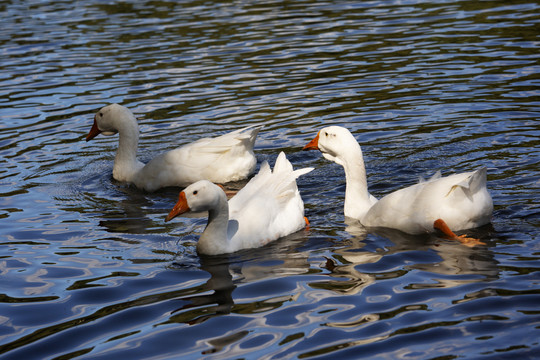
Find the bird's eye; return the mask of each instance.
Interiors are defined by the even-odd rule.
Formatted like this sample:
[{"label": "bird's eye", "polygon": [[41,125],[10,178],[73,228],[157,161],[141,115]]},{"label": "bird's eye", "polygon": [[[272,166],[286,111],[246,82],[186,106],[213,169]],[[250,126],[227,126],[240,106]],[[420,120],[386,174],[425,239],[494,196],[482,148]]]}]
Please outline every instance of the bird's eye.
[{"label": "bird's eye", "polygon": [[198,192],[196,189],[194,192],[193,190],[193,195],[197,195],[198,193]]},{"label": "bird's eye", "polygon": [[103,113],[101,112],[99,112],[99,116],[102,117],[103,117]]},{"label": "bird's eye", "polygon": [[325,136],[328,137],[328,132],[325,132]]}]

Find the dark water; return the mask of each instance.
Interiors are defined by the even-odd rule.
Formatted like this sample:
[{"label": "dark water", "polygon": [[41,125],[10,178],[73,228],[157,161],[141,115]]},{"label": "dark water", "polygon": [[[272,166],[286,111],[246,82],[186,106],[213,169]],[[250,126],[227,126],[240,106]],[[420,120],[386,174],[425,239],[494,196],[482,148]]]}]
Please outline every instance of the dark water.
[{"label": "dark water", "polygon": [[[217,358],[532,359],[540,353],[540,205],[540,64],[540,3],[533,1],[221,1],[129,1],[112,4],[108,1],[5,1],[0,4],[0,193],[0,358],[5,359]],[[139,155],[145,161],[160,152],[200,138],[254,124],[265,124],[256,144],[257,159],[273,161],[282,149],[296,167],[315,166],[316,170],[298,181],[312,227],[261,248],[218,257],[198,257],[194,246],[206,220],[185,216],[166,224],[163,219],[177,199],[178,188],[148,194],[112,180],[111,173],[117,137],[99,137],[88,143],[83,141],[98,107],[116,101],[131,108],[139,118],[142,134]],[[396,232],[366,233],[355,224],[346,224],[343,216],[344,176],[341,168],[313,152],[299,151],[327,123],[348,126],[363,146],[371,192],[379,197],[441,170],[444,174],[488,167],[488,184],[495,203],[493,224],[467,232],[486,241],[487,247],[470,249],[437,237],[410,237]]]}]

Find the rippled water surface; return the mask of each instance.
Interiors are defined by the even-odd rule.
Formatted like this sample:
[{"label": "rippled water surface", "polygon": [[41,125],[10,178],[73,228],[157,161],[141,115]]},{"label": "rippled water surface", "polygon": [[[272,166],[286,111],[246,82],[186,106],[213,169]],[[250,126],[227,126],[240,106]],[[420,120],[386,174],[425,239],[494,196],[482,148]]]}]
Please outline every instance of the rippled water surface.
[{"label": "rippled water surface", "polygon": [[[0,4],[0,246],[0,356],[4,359],[218,358],[529,359],[540,354],[540,204],[540,80],[540,4],[535,1],[209,1],[189,0],[178,2],[154,1],[5,1]],[[255,124],[265,124],[256,143],[258,162],[273,161],[282,149],[296,168],[314,166],[316,170],[298,180],[311,227],[261,248],[215,257],[198,256],[194,247],[206,221],[202,217],[180,217],[166,224],[163,219],[176,201],[179,189],[167,189],[149,194],[113,180],[111,175],[117,137],[101,137],[84,142],[98,108],[113,102],[124,104],[138,116],[142,135],[138,154],[144,162],[161,152],[198,139]],[[363,147],[371,193],[379,197],[441,170],[444,174],[488,167],[488,185],[496,206],[491,225],[469,231],[488,245],[472,249],[436,236],[409,236],[393,231],[370,233],[343,218],[344,176],[342,168],[323,159],[319,153],[299,151],[325,124],[348,126]]]}]

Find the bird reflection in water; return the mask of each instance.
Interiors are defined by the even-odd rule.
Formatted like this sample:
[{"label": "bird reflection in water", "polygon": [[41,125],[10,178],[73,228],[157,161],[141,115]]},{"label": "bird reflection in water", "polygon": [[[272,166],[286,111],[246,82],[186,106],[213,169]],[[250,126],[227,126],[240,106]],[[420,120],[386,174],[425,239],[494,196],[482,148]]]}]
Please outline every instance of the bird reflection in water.
[{"label": "bird reflection in water", "polygon": [[[311,283],[312,287],[330,290],[343,295],[353,295],[361,293],[363,289],[378,280],[401,277],[414,270],[433,273],[430,277],[435,283],[409,284],[405,288],[453,287],[466,283],[498,279],[499,268],[492,252],[486,247],[471,248],[456,242],[440,238],[435,235],[410,235],[397,230],[384,228],[366,229],[355,220],[347,219],[346,232],[353,236],[348,239],[342,239],[343,246],[333,250],[331,257],[326,257],[326,261],[321,265],[334,280]],[[397,267],[384,264],[385,258],[400,253],[406,254],[413,252],[421,252],[422,261],[417,261]],[[370,267],[378,270],[362,271],[363,265],[377,263],[381,262],[380,266]],[[391,242],[374,249],[372,244],[387,240]],[[476,236],[482,235],[482,231],[490,230],[482,228]],[[407,255],[402,260],[406,261]]]},{"label": "bird reflection in water", "polygon": [[307,252],[298,251],[298,246],[305,241],[305,236],[302,231],[279,240],[261,248],[244,250],[233,254],[215,255],[199,255],[200,269],[210,274],[210,278],[204,284],[192,288],[193,296],[187,296],[176,299],[185,303],[179,308],[173,311],[167,323],[186,323],[192,325],[201,323],[211,318],[232,313],[252,314],[277,308],[297,297],[298,293],[289,294],[281,296],[273,296],[264,299],[248,300],[236,305],[232,294],[238,285],[247,286],[270,279],[305,274],[310,271]]}]

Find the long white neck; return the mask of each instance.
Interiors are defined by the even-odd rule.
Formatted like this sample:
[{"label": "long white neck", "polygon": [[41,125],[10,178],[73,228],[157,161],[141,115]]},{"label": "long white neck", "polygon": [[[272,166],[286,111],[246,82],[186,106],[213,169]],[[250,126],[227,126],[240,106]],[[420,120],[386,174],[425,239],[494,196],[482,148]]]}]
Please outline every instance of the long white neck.
[{"label": "long white neck", "polygon": [[366,172],[362,152],[360,147],[356,142],[356,146],[350,148],[348,152],[339,158],[339,163],[344,167],[346,180],[346,190],[344,208],[344,216],[360,220],[364,216],[372,205],[372,201],[368,192]]},{"label": "long white neck", "polygon": [[214,208],[209,210],[208,222],[206,227],[198,241],[197,248],[200,253],[212,255],[213,254],[217,254],[229,252],[229,248],[230,242],[228,236],[229,212],[228,202],[225,193],[220,193],[219,200]]},{"label": "long white neck", "polygon": [[[142,168],[143,164],[138,161],[136,157],[139,137],[139,133],[138,126],[134,118],[118,119],[124,121],[118,121],[117,129],[119,136],[119,144],[115,159],[113,170],[113,176],[116,180],[123,181],[132,181],[136,173]],[[128,117],[133,117],[130,113]]]}]

